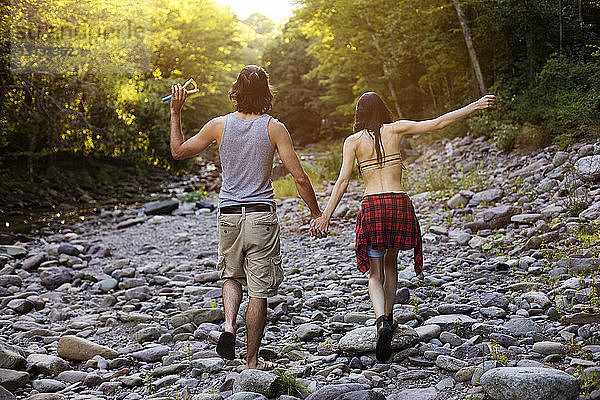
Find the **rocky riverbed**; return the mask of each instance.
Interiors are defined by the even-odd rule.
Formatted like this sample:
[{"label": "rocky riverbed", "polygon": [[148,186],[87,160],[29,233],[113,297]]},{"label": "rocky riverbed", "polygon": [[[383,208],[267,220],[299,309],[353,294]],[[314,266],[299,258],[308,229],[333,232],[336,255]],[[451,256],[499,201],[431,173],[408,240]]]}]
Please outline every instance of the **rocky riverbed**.
[{"label": "rocky riverbed", "polygon": [[[279,365],[279,372],[243,371],[245,333],[242,306],[236,360],[226,362],[216,355],[215,346],[223,319],[220,283],[215,271],[217,241],[215,212],[203,204],[168,202],[137,209],[110,207],[76,225],[64,225],[28,241],[0,247],[0,399],[240,399],[381,400],[520,399],[600,399],[600,144],[578,144],[562,152],[552,147],[529,153],[502,154],[484,140],[467,137],[416,148],[418,158],[408,165],[408,183],[423,232],[425,264],[424,279],[415,278],[410,252],[401,252],[395,319],[401,324],[394,338],[395,353],[389,364],[374,361],[374,319],[367,291],[367,277],[356,270],[353,247],[354,220],[361,196],[361,183],[353,182],[335,214],[330,237],[317,240],[307,236],[307,210],[297,198],[279,201],[278,212],[283,228],[282,249],[286,278],[277,296],[269,299],[268,322],[260,356]],[[320,198],[324,205],[329,184]]]}]

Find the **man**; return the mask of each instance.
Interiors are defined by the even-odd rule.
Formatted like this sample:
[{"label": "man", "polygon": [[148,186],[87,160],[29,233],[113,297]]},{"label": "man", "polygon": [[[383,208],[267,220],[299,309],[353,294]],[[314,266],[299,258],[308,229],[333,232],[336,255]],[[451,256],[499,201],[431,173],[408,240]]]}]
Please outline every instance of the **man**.
[{"label": "man", "polygon": [[258,354],[266,319],[267,297],[274,295],[283,279],[280,250],[280,234],[271,180],[271,174],[274,152],[277,151],[284,165],[294,178],[298,192],[309,208],[313,219],[318,218],[321,214],[310,180],[300,164],[289,133],[283,124],[268,114],[271,109],[273,96],[266,72],[258,66],[251,65],[243,68],[229,91],[229,98],[235,102],[236,112],[212,119],[193,137],[185,141],[181,129],[180,114],[187,92],[179,85],[172,86],[170,137],[171,154],[176,159],[184,159],[198,154],[215,140],[219,148],[223,181],[219,197],[219,211],[218,216],[219,232],[218,271],[223,282],[223,300],[225,316],[224,332],[220,336],[217,347],[218,354],[225,359],[235,359],[236,319],[242,297],[242,285],[248,285],[249,302],[246,314],[247,342],[246,368],[265,368],[259,363]]}]

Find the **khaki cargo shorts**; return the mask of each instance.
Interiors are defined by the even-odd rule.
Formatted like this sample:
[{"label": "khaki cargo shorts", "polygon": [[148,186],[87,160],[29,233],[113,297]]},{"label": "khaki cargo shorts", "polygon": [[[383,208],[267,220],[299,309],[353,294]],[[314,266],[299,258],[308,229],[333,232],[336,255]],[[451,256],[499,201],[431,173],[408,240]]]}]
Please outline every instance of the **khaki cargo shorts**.
[{"label": "khaki cargo shorts", "polygon": [[280,230],[277,215],[274,211],[244,213],[240,214],[218,214],[218,221],[219,243],[217,268],[221,279],[235,279],[243,285],[247,285],[249,296],[257,298],[266,298],[275,295],[284,277],[280,252]]}]

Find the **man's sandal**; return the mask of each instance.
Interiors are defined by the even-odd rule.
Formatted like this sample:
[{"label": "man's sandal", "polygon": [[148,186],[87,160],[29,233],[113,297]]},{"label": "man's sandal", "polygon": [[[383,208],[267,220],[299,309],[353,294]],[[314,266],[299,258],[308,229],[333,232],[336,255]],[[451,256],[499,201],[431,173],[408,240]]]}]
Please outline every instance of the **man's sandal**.
[{"label": "man's sandal", "polygon": [[273,370],[277,368],[277,364],[273,362],[267,361],[263,359],[259,358],[255,369],[265,371]]},{"label": "man's sandal", "polygon": [[229,332],[224,331],[226,332],[222,332],[219,338],[216,351],[217,351],[218,355],[225,359],[230,360],[235,359],[235,347],[236,339],[234,334]]},{"label": "man's sandal", "polygon": [[383,315],[378,318],[376,322],[377,332],[377,338],[376,347],[375,351],[377,360],[381,362],[385,362],[389,360],[391,356],[391,343],[393,335],[393,332],[390,325],[388,321],[388,316]]}]

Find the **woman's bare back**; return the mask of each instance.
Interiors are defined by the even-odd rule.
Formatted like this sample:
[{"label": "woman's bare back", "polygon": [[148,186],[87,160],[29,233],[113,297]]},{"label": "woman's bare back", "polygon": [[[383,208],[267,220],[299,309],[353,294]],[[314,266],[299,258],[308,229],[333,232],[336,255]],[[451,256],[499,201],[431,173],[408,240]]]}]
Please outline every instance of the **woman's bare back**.
[{"label": "woman's bare back", "polygon": [[400,149],[400,143],[402,136],[397,134],[393,133],[390,124],[384,124],[381,128],[381,140],[384,150],[381,154],[385,156],[383,164],[377,163],[377,156],[375,148],[375,141],[372,135],[365,130],[358,132],[352,136],[354,144],[355,154],[358,164],[361,169],[362,176],[366,186],[364,195],[387,192],[405,192],[404,188],[402,184],[402,174],[404,167],[401,156]]}]

